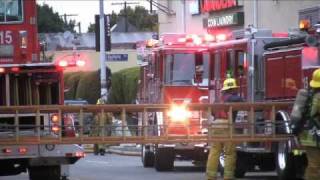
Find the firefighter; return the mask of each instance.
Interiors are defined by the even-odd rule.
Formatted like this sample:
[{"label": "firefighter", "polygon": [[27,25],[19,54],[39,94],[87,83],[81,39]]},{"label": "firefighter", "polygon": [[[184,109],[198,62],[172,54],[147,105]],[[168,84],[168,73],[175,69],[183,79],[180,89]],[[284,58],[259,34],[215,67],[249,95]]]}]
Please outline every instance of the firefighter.
[{"label": "firefighter", "polygon": [[[320,151],[320,94],[320,69],[318,69],[313,72],[312,79],[310,82],[311,92],[309,93],[310,101],[306,101],[305,109],[307,109],[302,112],[307,113],[301,116],[305,117],[298,120],[302,121],[306,118],[308,120],[307,125],[309,130],[302,131],[305,123],[297,123],[293,128],[293,134],[299,136],[300,143],[305,151],[307,155],[308,161],[308,166],[306,170],[305,179],[308,180],[315,180],[319,179],[320,175],[320,157],[319,159]],[[298,151],[294,151],[294,154],[298,154]],[[303,127],[298,127],[302,125]]]},{"label": "firefighter", "polygon": [[[111,113],[99,113],[95,115],[94,122],[94,127],[92,131],[92,135],[97,136],[101,135],[102,130],[99,128],[102,127],[104,123],[106,127],[107,126],[110,126],[112,123],[112,117],[113,117]],[[105,144],[94,144],[94,154],[97,155],[100,153],[100,155],[104,155],[106,146]],[[97,105],[101,105],[106,104],[105,100],[101,98],[99,98],[96,103]],[[111,134],[111,129],[107,128],[107,132],[106,130],[103,131],[106,131],[105,135],[110,136]]]},{"label": "firefighter", "polygon": [[[224,152],[225,157],[224,178],[225,180],[234,179],[234,173],[236,162],[236,148],[234,143],[230,142],[226,142],[222,143],[220,142],[216,142],[212,144],[208,158],[207,165],[206,174],[208,180],[214,180],[216,179],[219,161],[220,153]],[[221,89],[222,95],[222,102],[243,102],[242,98],[238,94],[238,87],[235,79],[231,78],[228,78],[224,81],[222,91]],[[210,130],[210,134],[222,135],[229,132],[229,128],[227,125],[223,125],[220,123],[228,123],[228,117],[227,112],[222,111],[216,114],[212,124],[214,128]],[[235,114],[238,112],[233,112],[233,116],[235,119]]]}]

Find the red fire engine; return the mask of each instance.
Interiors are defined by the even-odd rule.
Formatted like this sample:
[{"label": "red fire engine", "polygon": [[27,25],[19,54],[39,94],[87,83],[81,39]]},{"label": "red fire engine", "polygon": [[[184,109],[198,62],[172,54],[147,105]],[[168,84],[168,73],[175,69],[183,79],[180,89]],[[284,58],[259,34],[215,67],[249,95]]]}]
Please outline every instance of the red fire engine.
[{"label": "red fire engine", "polygon": [[[190,35],[187,37],[183,34],[167,34],[162,37],[161,44],[153,40],[147,42],[146,46],[151,48],[149,49],[139,48],[141,60],[143,58],[142,66],[139,96],[139,103],[172,104],[171,110],[167,113],[154,113],[149,116],[149,125],[163,125],[166,120],[170,121],[167,129],[168,134],[175,135],[181,135],[189,133],[194,135],[198,134],[207,133],[201,127],[201,122],[207,118],[200,111],[188,111],[185,105],[191,103],[203,103],[208,102],[209,88],[209,68],[210,54],[208,50],[208,46],[203,46],[202,43],[203,38],[208,42],[213,40],[209,34],[201,38],[195,35]],[[142,162],[145,167],[155,166],[156,170],[160,171],[171,170],[174,165],[174,161],[176,158],[184,160],[192,160],[195,162],[206,162],[208,152],[205,143],[197,144],[188,144],[179,143],[175,144],[149,144],[142,147]],[[147,132],[149,133],[161,135],[162,129],[155,128]],[[190,129],[183,127],[192,125]]]},{"label": "red fire engine", "polygon": [[[201,112],[190,112],[178,104],[207,102],[214,103],[219,103],[221,98],[221,88],[226,77],[231,76],[237,79],[241,97],[249,102],[282,101],[293,101],[298,89],[307,87],[311,72],[320,66],[318,58],[318,49],[306,46],[305,40],[306,34],[300,34],[296,37],[280,34],[274,34],[269,30],[260,30],[249,28],[241,33],[237,32],[230,40],[226,34],[214,34],[202,36],[190,35],[165,35],[160,44],[144,55],[145,59],[141,73],[140,92],[139,96],[142,103],[161,103],[174,104],[176,108],[166,114],[156,113],[150,116],[150,124],[161,124],[164,119],[174,124],[180,123],[201,124],[207,119],[202,117]],[[276,143],[245,143],[238,146],[238,155],[235,173],[237,177],[243,177],[247,171],[270,171],[277,170],[280,179],[287,179],[300,172],[293,171],[288,163],[292,142],[278,142]],[[206,160],[206,145],[176,144],[172,145],[156,144],[148,144],[143,147],[142,160],[145,166],[154,166],[158,170],[169,170],[173,168],[173,162],[175,158],[190,159],[197,161]],[[284,125],[275,127],[276,134],[291,134],[289,115],[287,111],[279,111],[276,115],[276,120]],[[271,129],[266,125],[257,124],[254,132],[263,134],[270,133]],[[265,113],[256,113],[257,122],[268,123]],[[184,134],[186,129],[172,129],[167,130],[173,134]],[[247,112],[238,113],[238,121],[245,121]],[[191,130],[195,133],[204,133],[205,131],[198,127]],[[223,168],[223,155],[220,163]],[[161,129],[156,131],[161,134]]]},{"label": "red fire engine", "polygon": [[[62,105],[64,102],[63,68],[56,64],[49,62],[44,58],[40,58],[40,46],[38,40],[36,5],[36,0],[14,0],[6,1],[0,0],[0,83],[1,87],[0,92],[0,106],[7,106],[56,105]],[[33,145],[14,145],[0,146],[0,175],[13,175],[28,171],[31,179],[47,179],[58,180],[61,176],[67,176],[67,172],[62,171],[67,168],[61,168],[74,163],[84,155],[82,148],[76,145],[54,145],[50,144],[42,145]],[[18,133],[18,137],[23,137],[34,136],[37,132],[44,136],[56,136],[60,133],[64,136],[75,137],[75,130],[73,120],[69,115],[65,114],[59,117],[56,113],[36,112],[32,114],[20,112],[14,112],[11,114],[2,114],[0,117],[1,130],[0,128],[0,139],[4,139]],[[61,129],[61,125],[66,125],[67,127]]]}]

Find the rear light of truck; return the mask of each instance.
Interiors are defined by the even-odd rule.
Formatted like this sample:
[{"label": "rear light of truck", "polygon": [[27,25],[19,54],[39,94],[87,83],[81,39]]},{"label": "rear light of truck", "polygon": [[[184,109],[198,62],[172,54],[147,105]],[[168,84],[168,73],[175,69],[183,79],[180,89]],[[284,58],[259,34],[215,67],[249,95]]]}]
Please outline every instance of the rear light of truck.
[{"label": "rear light of truck", "polygon": [[65,156],[68,157],[79,157],[80,158],[85,157],[85,153],[83,152],[76,152],[74,153],[66,153]]},{"label": "rear light of truck", "polygon": [[53,114],[52,116],[51,114],[51,130],[56,134],[58,134],[60,130],[59,116],[57,114]]},{"label": "rear light of truck", "polygon": [[26,154],[28,150],[26,147],[20,147],[19,149],[19,153],[22,154]]},{"label": "rear light of truck", "polygon": [[5,68],[0,68],[0,73],[5,73]]},{"label": "rear light of truck", "polygon": [[9,148],[6,148],[2,149],[2,151],[4,154],[8,154],[12,153],[12,150]]},{"label": "rear light of truck", "polygon": [[9,70],[12,70],[10,71],[16,73],[20,72],[20,68],[18,67],[13,67]]},{"label": "rear light of truck", "polygon": [[53,123],[57,123],[59,120],[59,116],[55,114],[51,116],[51,120]]}]

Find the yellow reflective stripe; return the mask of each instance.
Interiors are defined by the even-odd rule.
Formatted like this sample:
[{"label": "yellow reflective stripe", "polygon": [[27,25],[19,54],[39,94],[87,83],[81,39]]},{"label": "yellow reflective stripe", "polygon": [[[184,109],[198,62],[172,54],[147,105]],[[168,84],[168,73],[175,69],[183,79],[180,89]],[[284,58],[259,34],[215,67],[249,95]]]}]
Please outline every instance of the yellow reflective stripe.
[{"label": "yellow reflective stripe", "polygon": [[293,151],[293,155],[296,156],[303,155],[301,154],[305,153],[305,150],[295,149]]}]

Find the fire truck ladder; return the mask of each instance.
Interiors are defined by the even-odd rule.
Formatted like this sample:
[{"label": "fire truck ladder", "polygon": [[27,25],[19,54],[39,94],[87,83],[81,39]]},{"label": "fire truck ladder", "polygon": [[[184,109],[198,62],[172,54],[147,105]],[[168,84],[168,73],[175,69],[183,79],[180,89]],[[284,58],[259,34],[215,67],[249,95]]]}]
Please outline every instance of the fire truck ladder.
[{"label": "fire truck ladder", "polygon": [[[259,142],[286,141],[291,138],[290,132],[284,133],[278,130],[288,127],[288,122],[280,121],[276,120],[276,113],[280,110],[288,110],[292,107],[292,103],[230,103],[226,104],[191,104],[187,106],[188,110],[195,112],[199,112],[200,116],[205,117],[198,123],[175,123],[171,122],[167,115],[171,105],[152,105],[148,104],[132,105],[88,105],[78,106],[56,105],[24,106],[14,106],[0,107],[0,119],[4,117],[13,117],[0,125],[0,145],[55,144],[84,144],[103,143],[107,144],[134,143],[144,144],[149,143],[188,143],[192,142],[196,143],[229,141],[238,142]],[[228,115],[228,119],[223,123],[215,123],[213,116],[215,112],[220,112],[225,111]],[[56,115],[60,120],[53,131],[53,124],[45,123],[52,115]],[[185,130],[186,134],[174,134],[170,133],[170,128],[177,128]],[[223,124],[226,133],[222,135],[214,135],[214,130],[220,128]],[[233,117],[235,111],[242,112],[242,120],[238,120],[234,121],[235,117]],[[23,117],[32,115],[35,117],[34,123],[26,122]],[[75,125],[63,123],[63,118],[71,118],[75,121]],[[163,124],[153,122],[149,119],[159,116],[158,122],[160,122],[160,114],[162,117]],[[77,135],[71,136],[67,135],[70,129],[75,131]],[[194,134],[194,128],[198,126],[202,130]],[[99,122],[89,118],[94,116],[96,120],[100,116]],[[114,123],[109,123],[111,117]]]}]

